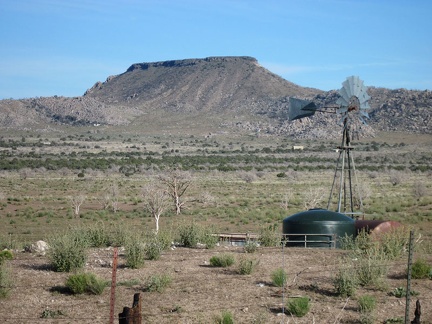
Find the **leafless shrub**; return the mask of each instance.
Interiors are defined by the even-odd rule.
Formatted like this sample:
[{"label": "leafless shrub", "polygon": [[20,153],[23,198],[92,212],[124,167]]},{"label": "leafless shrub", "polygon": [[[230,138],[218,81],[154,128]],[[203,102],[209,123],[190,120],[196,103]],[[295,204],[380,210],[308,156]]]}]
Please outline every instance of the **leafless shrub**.
[{"label": "leafless shrub", "polygon": [[290,190],[289,190],[284,193],[280,206],[285,210],[288,210],[289,207],[293,197],[293,192]]},{"label": "leafless shrub", "polygon": [[217,199],[207,191],[200,193],[199,202],[206,206],[211,205],[216,205],[217,203]]},{"label": "leafless shrub", "polygon": [[390,183],[394,186],[399,185],[402,181],[402,176],[400,172],[392,170],[391,172],[390,170],[389,179]]},{"label": "leafless shrub", "polygon": [[424,183],[419,181],[418,181],[413,184],[412,193],[414,198],[418,200],[427,195],[427,189]]},{"label": "leafless shrub", "polygon": [[250,172],[242,171],[240,172],[239,172],[238,176],[247,183],[250,183],[258,179],[255,173],[254,172]]}]

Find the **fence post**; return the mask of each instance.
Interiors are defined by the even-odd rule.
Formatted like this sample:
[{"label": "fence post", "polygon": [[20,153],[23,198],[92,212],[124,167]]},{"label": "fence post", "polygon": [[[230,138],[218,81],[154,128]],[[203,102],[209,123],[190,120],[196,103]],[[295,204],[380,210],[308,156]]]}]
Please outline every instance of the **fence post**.
[{"label": "fence post", "polygon": [[113,263],[112,268],[112,279],[111,283],[110,302],[110,324],[114,324],[114,317],[115,297],[116,278],[117,268],[118,252],[118,248],[114,247]]},{"label": "fence post", "polygon": [[126,307],[123,308],[123,312],[119,314],[119,324],[142,324],[141,317],[141,294],[139,293],[135,293],[133,299],[133,303],[132,308]]},{"label": "fence post", "polygon": [[409,324],[409,318],[410,302],[411,290],[410,292],[411,286],[411,276],[412,268],[413,250],[414,236],[414,232],[412,229],[410,232],[409,248],[408,263],[407,279],[406,298],[405,320],[404,322],[405,324]]}]

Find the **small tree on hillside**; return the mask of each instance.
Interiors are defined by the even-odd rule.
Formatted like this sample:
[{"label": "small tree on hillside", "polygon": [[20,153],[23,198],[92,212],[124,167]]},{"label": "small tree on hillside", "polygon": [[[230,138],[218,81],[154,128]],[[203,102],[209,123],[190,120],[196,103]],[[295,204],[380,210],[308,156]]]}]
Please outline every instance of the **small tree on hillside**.
[{"label": "small tree on hillside", "polygon": [[154,185],[149,185],[144,187],[142,193],[144,204],[144,209],[150,213],[155,220],[156,230],[155,228],[156,235],[159,230],[159,221],[160,217],[168,206],[169,204],[168,196],[166,191]]},{"label": "small tree on hillside", "polygon": [[191,173],[187,172],[175,170],[170,172],[166,175],[159,176],[159,181],[167,187],[166,193],[171,197],[173,202],[175,209],[176,214],[179,215],[184,207],[186,201],[182,198],[189,187],[192,181]]},{"label": "small tree on hillside", "polygon": [[74,196],[70,196],[69,199],[74,210],[74,215],[77,217],[79,217],[80,212],[80,208],[86,199],[86,196],[82,194],[78,194]]}]

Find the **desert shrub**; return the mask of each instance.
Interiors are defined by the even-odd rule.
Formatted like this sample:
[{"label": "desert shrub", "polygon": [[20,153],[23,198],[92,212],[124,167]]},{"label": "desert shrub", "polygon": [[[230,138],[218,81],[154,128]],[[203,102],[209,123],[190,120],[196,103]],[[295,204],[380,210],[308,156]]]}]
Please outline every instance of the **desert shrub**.
[{"label": "desert shrub", "polygon": [[396,259],[404,255],[408,251],[409,241],[409,235],[410,237],[409,229],[405,227],[394,228],[392,231],[390,231],[382,234],[379,241],[381,249],[386,257],[391,260]]},{"label": "desert shrub", "polygon": [[404,318],[400,317],[393,317],[395,318],[390,318],[385,320],[384,323],[385,324],[403,324],[404,322]]},{"label": "desert shrub", "polygon": [[216,317],[215,319],[215,323],[218,324],[233,324],[234,322],[233,314],[229,311],[225,311],[227,310],[224,311],[223,310],[221,315]]},{"label": "desert shrub", "polygon": [[251,258],[241,258],[239,262],[238,269],[238,273],[242,275],[248,275],[252,273],[257,265],[258,265],[259,261],[256,260]]},{"label": "desert shrub", "polygon": [[199,232],[201,231],[199,226],[198,225],[194,223],[189,223],[191,224],[183,224],[179,227],[178,231],[179,237],[179,243],[184,246],[187,247],[195,247],[198,245],[201,233]]},{"label": "desert shrub", "polygon": [[349,297],[354,295],[357,289],[358,285],[358,281],[356,271],[352,265],[353,264],[341,264],[333,280],[333,284],[335,288],[337,294],[343,297]]},{"label": "desert shrub", "polygon": [[142,239],[136,234],[129,237],[125,245],[126,266],[133,269],[137,269],[143,266],[145,262],[146,250],[146,246]]},{"label": "desert shrub", "polygon": [[145,290],[149,292],[157,292],[161,293],[171,284],[172,280],[171,276],[167,274],[163,274],[159,275],[154,275],[148,278],[146,285]]},{"label": "desert shrub", "polygon": [[224,254],[212,256],[210,259],[210,265],[216,267],[228,267],[234,264],[235,260],[233,255],[232,254],[224,253]]},{"label": "desert shrub", "polygon": [[192,248],[197,247],[198,243],[204,244],[208,249],[215,247],[218,241],[217,237],[212,235],[212,229],[207,227],[203,227],[193,222],[189,224],[184,223],[178,228],[179,242],[183,246]]},{"label": "desert shrub", "polygon": [[4,262],[0,263],[0,299],[8,297],[11,290],[13,281],[12,280],[12,272],[10,266],[7,262]]},{"label": "desert shrub", "polygon": [[91,273],[78,273],[80,274],[75,274],[68,277],[66,283],[66,287],[74,294],[82,294],[87,293],[89,294],[100,295],[103,291],[108,285],[108,282],[99,278],[97,278],[95,274]]},{"label": "desert shrub", "polygon": [[371,249],[370,250],[364,251],[364,253],[358,256],[354,263],[357,277],[358,281],[361,286],[374,286],[378,288],[385,288],[384,280],[387,275],[388,271],[388,261],[386,257],[379,250]]},{"label": "desert shrub", "polygon": [[365,295],[364,296],[360,296],[357,300],[360,314],[360,322],[363,324],[371,324],[375,323],[375,319],[374,318],[373,313],[376,307],[376,300],[373,296]]},{"label": "desert shrub", "polygon": [[157,234],[153,233],[149,233],[145,238],[145,248],[144,246],[145,254],[146,258],[150,260],[158,260],[163,250],[167,248],[168,243],[164,241],[165,237],[162,235]]},{"label": "desert shrub", "polygon": [[271,280],[274,286],[281,287],[282,287],[286,284],[287,280],[287,274],[284,269],[280,268],[278,269],[277,269],[271,273]]},{"label": "desert shrub", "polygon": [[244,247],[244,251],[247,253],[253,253],[257,251],[258,247],[258,243],[256,241],[250,240],[246,240]]},{"label": "desert shrub", "polygon": [[[398,287],[389,293],[390,296],[393,296],[399,298],[406,297],[407,292],[405,288],[403,287]],[[417,296],[419,293],[416,291],[410,290],[410,295],[413,296]]]},{"label": "desert shrub", "polygon": [[70,232],[53,236],[48,241],[49,248],[48,251],[48,257],[54,270],[60,272],[68,272],[80,269],[85,265],[87,258],[87,252],[88,242],[78,231],[72,230]]},{"label": "desert shrub", "polygon": [[4,263],[6,260],[10,260],[13,259],[13,255],[11,251],[7,250],[4,250],[0,252],[0,265]]},{"label": "desert shrub", "polygon": [[294,316],[301,317],[305,316],[309,311],[310,309],[310,302],[309,297],[305,296],[306,297],[293,298],[289,298],[286,306],[287,312]]},{"label": "desert shrub", "polygon": [[110,236],[103,223],[100,222],[96,224],[82,229],[90,247],[104,247],[109,246],[111,240]]},{"label": "desert shrub", "polygon": [[281,242],[281,235],[282,234],[277,231],[277,226],[272,226],[265,228],[261,229],[260,233],[259,234],[259,242],[261,246],[267,247],[271,247],[280,246]]},{"label": "desert shrub", "polygon": [[430,277],[432,269],[432,267],[423,259],[417,259],[412,265],[411,273],[411,277],[414,279],[424,279]]},{"label": "desert shrub", "polygon": [[45,309],[41,314],[40,318],[57,318],[57,317],[65,315],[65,313],[63,311],[59,310],[53,310]]},{"label": "desert shrub", "polygon": [[215,247],[217,245],[218,241],[218,237],[212,234],[214,233],[213,229],[208,227],[203,227],[201,231],[201,234],[199,239],[200,243],[204,244],[205,245],[207,249],[211,249]]}]

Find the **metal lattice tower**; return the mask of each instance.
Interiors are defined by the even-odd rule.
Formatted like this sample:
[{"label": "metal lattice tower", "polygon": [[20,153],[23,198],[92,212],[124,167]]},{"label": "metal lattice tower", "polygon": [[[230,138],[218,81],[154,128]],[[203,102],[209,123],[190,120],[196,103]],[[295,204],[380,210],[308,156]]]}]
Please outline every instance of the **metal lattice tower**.
[{"label": "metal lattice tower", "polygon": [[[363,204],[360,190],[357,178],[351,143],[351,139],[357,130],[358,124],[366,124],[364,118],[370,118],[366,110],[370,109],[368,102],[370,98],[364,85],[362,80],[355,76],[350,76],[342,83],[342,87],[338,92],[340,96],[336,102],[336,106],[331,106],[318,108],[313,102],[292,98],[290,98],[289,103],[288,115],[290,120],[300,119],[314,115],[317,111],[329,113],[336,113],[341,117],[340,122],[343,126],[341,146],[336,147],[339,153],[327,207],[328,211],[336,204],[336,211],[345,214],[354,218],[363,214]],[[327,109],[335,109],[333,112]]]},{"label": "metal lattice tower", "polygon": [[340,146],[337,147],[339,153],[332,185],[328,202],[327,209],[330,209],[334,200],[334,193],[337,192],[337,206],[336,211],[352,217],[358,217],[364,213],[361,193],[357,177],[353,153],[351,143],[352,132],[357,120],[365,124],[363,117],[369,118],[367,111],[370,108],[368,102],[370,97],[367,93],[367,89],[359,78],[352,76],[343,82],[343,86],[339,91],[340,97],[336,102],[339,106],[336,112],[342,116],[341,121],[343,125],[342,141]]}]

